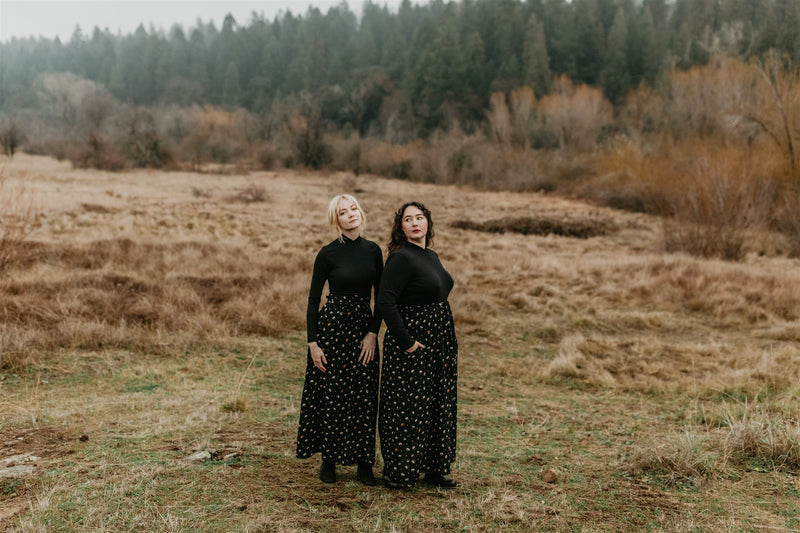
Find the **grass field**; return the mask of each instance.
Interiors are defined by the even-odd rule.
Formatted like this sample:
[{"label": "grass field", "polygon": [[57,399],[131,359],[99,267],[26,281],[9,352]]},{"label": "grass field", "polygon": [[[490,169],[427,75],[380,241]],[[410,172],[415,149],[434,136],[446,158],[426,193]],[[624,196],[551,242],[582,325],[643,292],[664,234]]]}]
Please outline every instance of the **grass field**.
[{"label": "grass field", "polygon": [[[247,176],[139,171],[117,174],[71,169],[68,164],[22,154],[2,161],[3,215],[29,212],[27,240],[6,243],[10,258],[0,282],[0,530],[18,532],[91,531],[466,531],[800,531],[800,261],[752,254],[738,264],[665,253],[661,226],[657,219],[595,207],[549,195],[490,192],[342,174],[252,173]],[[323,216],[330,196],[354,192],[369,215],[366,236],[385,246],[393,210],[409,198],[423,201],[434,212],[435,248],[457,283],[451,297],[460,347],[458,458],[452,471],[460,486],[451,492],[421,486],[401,493],[358,484],[353,468],[339,468],[339,483],[324,486],[317,478],[319,459],[294,459],[294,443],[305,361],[304,313],[312,262],[319,247],[332,239]],[[186,460],[202,450],[210,454],[205,460]]]}]

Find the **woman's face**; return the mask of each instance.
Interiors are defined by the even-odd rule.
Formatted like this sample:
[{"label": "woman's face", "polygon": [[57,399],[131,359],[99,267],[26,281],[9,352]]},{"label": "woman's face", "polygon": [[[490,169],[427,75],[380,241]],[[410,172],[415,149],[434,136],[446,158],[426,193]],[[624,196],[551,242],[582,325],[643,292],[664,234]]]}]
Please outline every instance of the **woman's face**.
[{"label": "woman's face", "polygon": [[428,227],[428,222],[426,217],[422,210],[413,205],[407,207],[404,212],[402,218],[402,229],[407,240],[424,248]]},{"label": "woman's face", "polygon": [[357,229],[361,224],[362,220],[360,212],[355,202],[344,199],[339,201],[338,214],[338,223],[343,232],[347,232]]}]

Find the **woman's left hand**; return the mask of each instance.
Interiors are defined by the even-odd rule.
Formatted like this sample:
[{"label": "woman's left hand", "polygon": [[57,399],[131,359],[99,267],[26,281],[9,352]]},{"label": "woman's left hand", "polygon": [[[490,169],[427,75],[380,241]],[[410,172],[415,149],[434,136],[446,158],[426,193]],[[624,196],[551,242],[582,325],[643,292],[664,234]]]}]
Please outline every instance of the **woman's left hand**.
[{"label": "woman's left hand", "polygon": [[373,360],[375,354],[377,343],[377,335],[369,331],[360,344],[361,350],[359,360],[363,365],[366,365]]}]

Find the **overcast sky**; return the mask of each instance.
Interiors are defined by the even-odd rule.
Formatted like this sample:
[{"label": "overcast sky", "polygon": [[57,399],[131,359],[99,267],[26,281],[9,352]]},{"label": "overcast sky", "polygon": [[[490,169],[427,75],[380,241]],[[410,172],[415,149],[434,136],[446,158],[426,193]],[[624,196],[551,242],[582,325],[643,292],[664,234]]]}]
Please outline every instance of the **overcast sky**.
[{"label": "overcast sky", "polygon": [[[219,29],[226,14],[231,13],[240,25],[249,25],[253,11],[271,19],[280,12],[290,11],[294,14],[304,15],[311,4],[325,13],[331,7],[341,4],[341,0],[302,0],[218,1],[168,0],[163,1],[147,0],[143,1],[123,0],[0,0],[0,41],[7,41],[14,37],[44,37],[52,39],[58,36],[64,42],[68,41],[78,24],[85,35],[90,35],[95,26],[124,34],[132,33],[141,22],[149,30],[151,24],[157,29],[169,30],[175,22],[187,29],[195,26],[198,17],[204,22],[213,21]],[[375,4],[388,6],[394,13],[402,0],[372,0]],[[356,15],[360,15],[364,0],[351,0],[346,3]],[[421,4],[426,2],[419,0],[412,0],[412,4]]]}]

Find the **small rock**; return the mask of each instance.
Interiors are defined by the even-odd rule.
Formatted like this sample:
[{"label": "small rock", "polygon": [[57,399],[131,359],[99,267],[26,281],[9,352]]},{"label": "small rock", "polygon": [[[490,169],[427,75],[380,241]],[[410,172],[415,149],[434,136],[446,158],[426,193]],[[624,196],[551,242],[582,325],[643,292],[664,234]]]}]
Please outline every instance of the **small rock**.
[{"label": "small rock", "polygon": [[542,480],[546,483],[554,483],[557,481],[558,475],[555,469],[549,468],[542,472]]}]

